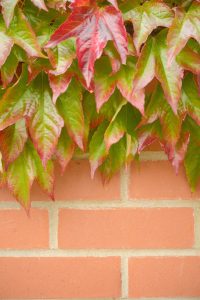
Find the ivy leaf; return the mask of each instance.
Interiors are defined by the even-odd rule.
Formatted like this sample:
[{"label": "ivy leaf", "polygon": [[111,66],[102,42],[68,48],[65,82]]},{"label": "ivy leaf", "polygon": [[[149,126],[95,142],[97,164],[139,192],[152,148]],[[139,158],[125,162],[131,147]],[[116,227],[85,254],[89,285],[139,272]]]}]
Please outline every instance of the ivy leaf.
[{"label": "ivy leaf", "polygon": [[122,65],[120,69],[116,75],[116,85],[125,99],[126,99],[142,113],[140,114],[144,114],[144,105],[145,99],[144,90],[142,89],[138,90],[134,90],[133,81],[134,75],[135,77],[136,68],[134,59],[128,58],[126,66]]},{"label": "ivy leaf", "polygon": [[17,9],[14,17],[11,23],[8,31],[8,35],[13,39],[14,43],[21,47],[27,52],[29,56],[41,57],[45,57],[42,53],[38,42],[35,34],[30,24],[27,20],[25,16],[20,9]]},{"label": "ivy leaf", "polygon": [[70,136],[74,141],[80,148],[80,149],[84,150],[84,146],[83,142],[84,136],[84,117],[82,105],[82,90],[80,85],[77,81],[76,79],[72,79],[72,80],[66,92],[60,96],[60,97],[57,102],[57,106],[60,113],[64,120],[64,122]]},{"label": "ivy leaf", "polygon": [[140,154],[146,147],[150,145],[157,140],[160,140],[158,139],[162,138],[162,129],[159,120],[157,120],[149,124],[145,124],[139,127],[136,132],[138,137],[138,153]]},{"label": "ivy leaf", "polygon": [[156,68],[155,70],[157,79],[159,80],[161,84],[166,98],[171,107],[175,114],[177,113],[177,109],[178,103],[180,99],[183,74],[183,70],[178,64],[175,60],[174,60],[170,66],[167,65],[167,56],[166,35],[165,31],[162,31],[159,35],[156,40]]},{"label": "ivy leaf", "polygon": [[164,140],[172,147],[174,147],[178,140],[180,136],[181,127],[182,123],[182,119],[177,115],[175,115],[169,104],[165,100],[162,89],[161,89],[160,85],[158,85],[154,93],[153,93],[149,102],[146,109],[146,115],[148,118],[148,122],[153,122],[157,119],[159,119],[161,124],[163,135]]},{"label": "ivy leaf", "polygon": [[7,184],[9,189],[15,198],[28,210],[30,207],[30,189],[34,180],[35,176],[35,167],[34,162],[26,146],[23,151],[13,163],[9,165],[7,172]]},{"label": "ivy leaf", "polygon": [[116,87],[117,87],[125,99],[133,105],[138,108],[138,109],[143,115],[144,111],[144,91],[142,90],[134,91],[133,84],[133,80],[135,73],[135,63],[133,58],[129,58],[126,66],[122,66],[118,72],[114,74],[111,73],[111,69],[107,58],[102,58],[96,65],[96,70],[94,84],[95,82],[95,95],[97,108],[98,112],[102,106],[111,96],[114,92]]},{"label": "ivy leaf", "polygon": [[93,6],[82,6],[80,7],[75,7],[66,21],[55,31],[47,45],[47,47],[54,47],[60,42],[71,37],[76,37],[77,53],[80,69],[81,69],[87,84],[88,89],[89,88],[94,74],[94,63],[102,54],[104,48],[109,40],[112,40],[121,57],[122,63],[126,63],[127,49],[127,42],[126,31],[123,22],[122,16],[119,10],[112,6],[107,6],[101,9]]},{"label": "ivy leaf", "polygon": [[94,78],[95,86],[95,97],[97,109],[98,112],[103,105],[103,104],[108,101],[108,100],[114,92],[115,90],[116,84],[116,80],[115,76],[111,73],[112,71],[108,60],[107,57],[103,57],[102,59],[97,62],[95,70],[95,80]]},{"label": "ivy leaf", "polygon": [[193,2],[188,11],[186,13],[183,9],[179,8],[176,8],[176,13],[175,18],[169,30],[167,39],[168,45],[168,64],[169,66],[172,62],[174,58],[185,46],[187,42],[190,38],[194,38],[195,39],[200,43],[200,4],[198,1],[193,1]]},{"label": "ivy leaf", "polygon": [[56,109],[52,101],[50,89],[47,80],[45,76],[38,76],[34,83],[37,90],[37,109],[31,117],[27,118],[28,127],[31,138],[35,147],[36,148],[44,166],[45,166],[47,162],[51,157],[55,150],[61,130],[63,126],[63,121]]},{"label": "ivy leaf", "polygon": [[54,171],[54,165],[52,160],[49,160],[46,164],[45,169],[40,158],[32,143],[29,140],[27,144],[28,149],[33,161],[35,169],[35,177],[38,183],[44,192],[53,200],[54,200],[54,184],[55,180]]},{"label": "ivy leaf", "polygon": [[105,159],[107,155],[106,146],[104,140],[104,136],[106,129],[108,125],[107,121],[104,121],[104,122],[100,124],[98,128],[93,135],[90,142],[89,147],[89,158],[91,169],[91,175],[93,179],[95,172],[100,165],[102,164]]},{"label": "ivy leaf", "polygon": [[7,166],[15,160],[20,154],[23,150],[23,149],[28,137],[25,124],[25,120],[23,119],[18,121],[14,124],[8,127],[2,131],[0,133],[0,147],[2,154],[4,160],[6,165]]},{"label": "ivy leaf", "polygon": [[36,6],[40,9],[42,9],[46,11],[48,11],[48,10],[45,4],[44,0],[31,0],[35,6]]},{"label": "ivy leaf", "polygon": [[25,67],[18,81],[11,87],[7,89],[0,102],[0,130],[2,130],[9,126],[13,124],[17,121],[22,118],[29,113],[31,105],[29,101],[30,101],[30,90],[26,87],[28,77],[28,73]]},{"label": "ivy leaf", "polygon": [[65,128],[63,128],[57,145],[56,152],[56,157],[61,167],[62,171],[63,174],[65,170],[65,169],[67,165],[71,159],[74,153],[75,147],[74,143],[69,136]]},{"label": "ivy leaf", "polygon": [[125,137],[124,137],[117,143],[112,145],[110,149],[109,154],[105,161],[104,162],[100,167],[100,171],[102,175],[103,179],[104,182],[108,182],[115,173],[119,171],[126,161],[126,144]]},{"label": "ivy leaf", "polygon": [[5,88],[11,83],[16,72],[17,68],[19,62],[15,54],[14,53],[13,48],[11,52],[3,66],[1,68],[1,79],[3,83],[3,87]]},{"label": "ivy leaf", "polygon": [[182,96],[182,102],[184,106],[184,110],[196,121],[199,126],[200,126],[200,96],[199,96],[197,88],[192,75],[191,74],[187,74],[184,79],[183,81]]},{"label": "ivy leaf", "polygon": [[190,185],[193,192],[195,191],[198,181],[200,177],[200,147],[192,138],[189,144],[188,149],[185,160],[185,164],[186,174]]},{"label": "ivy leaf", "polygon": [[50,74],[49,75],[49,83],[53,93],[53,99],[52,97],[53,103],[56,103],[57,98],[67,90],[72,78],[73,74],[71,73],[65,72],[67,73],[57,76]]},{"label": "ivy leaf", "polygon": [[56,57],[54,57],[54,60],[56,60],[56,66],[55,70],[51,70],[50,73],[54,75],[60,75],[65,73],[71,65],[73,61],[73,60],[76,56],[75,40],[72,38],[58,44],[57,47]]},{"label": "ivy leaf", "polygon": [[194,51],[189,47],[186,46],[179,54],[176,58],[177,62],[185,69],[190,71],[195,74],[200,74],[200,54],[199,54]]},{"label": "ivy leaf", "polygon": [[150,1],[145,1],[143,5],[136,6],[125,14],[125,19],[127,20],[131,20],[133,24],[134,30],[134,34],[133,38],[137,53],[139,54],[140,50],[142,44],[145,43],[148,37],[154,29],[155,29],[160,26],[165,27],[170,27],[173,19],[173,13],[171,9],[164,3],[162,1],[152,0]]},{"label": "ivy leaf", "polygon": [[16,6],[19,1],[20,0],[1,0],[2,11],[3,17],[5,21],[6,26],[9,27],[9,26],[14,14],[14,10]]},{"label": "ivy leaf", "polygon": [[175,146],[174,144],[173,146],[166,143],[164,146],[165,147],[165,151],[168,156],[168,158],[171,162],[173,167],[174,167],[177,174],[181,163],[182,163],[185,157],[190,139],[190,135],[189,132],[182,131],[180,135],[180,137]]},{"label": "ivy leaf", "polygon": [[141,53],[136,66],[136,73],[133,80],[133,87],[134,91],[142,89],[149,83],[151,82],[155,75],[155,58],[154,39],[150,38],[148,40],[142,49]]},{"label": "ivy leaf", "polygon": [[10,53],[13,45],[14,43],[11,37],[7,36],[7,34],[2,31],[1,32],[1,27],[0,29],[0,41],[1,45],[0,58],[0,68],[1,68],[3,64],[4,64]]},{"label": "ivy leaf", "polygon": [[105,132],[104,139],[106,146],[107,153],[108,152],[111,146],[116,143],[123,137],[125,133],[127,133],[131,135],[134,132],[135,128],[139,123],[141,119],[139,112],[131,105],[130,104],[126,104],[126,102],[122,102],[121,106],[114,116]]}]

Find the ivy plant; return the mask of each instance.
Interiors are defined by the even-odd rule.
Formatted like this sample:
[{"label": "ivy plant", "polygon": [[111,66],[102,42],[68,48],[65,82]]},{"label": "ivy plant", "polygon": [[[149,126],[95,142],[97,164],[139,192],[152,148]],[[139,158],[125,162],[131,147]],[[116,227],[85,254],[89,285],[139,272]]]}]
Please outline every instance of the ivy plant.
[{"label": "ivy plant", "polygon": [[192,190],[196,189],[200,175],[200,2],[188,0],[184,1],[158,0],[141,1],[137,0],[23,0],[0,0],[1,13],[0,18],[0,114],[1,187],[6,185],[19,202],[26,208],[30,208],[30,190],[35,179],[50,197],[54,198],[54,167],[57,162],[63,172],[74,154],[89,153],[92,177],[99,168],[104,181],[108,181],[122,166],[139,157],[140,153],[148,146],[157,141],[163,149],[177,172],[180,165],[184,164],[188,180]]}]

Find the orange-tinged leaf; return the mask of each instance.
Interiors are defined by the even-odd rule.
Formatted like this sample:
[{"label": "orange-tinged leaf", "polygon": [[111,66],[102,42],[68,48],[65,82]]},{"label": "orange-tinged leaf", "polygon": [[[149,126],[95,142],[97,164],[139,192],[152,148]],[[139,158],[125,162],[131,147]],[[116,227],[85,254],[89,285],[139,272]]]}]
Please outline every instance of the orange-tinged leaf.
[{"label": "orange-tinged leaf", "polygon": [[9,189],[13,195],[20,203],[20,204],[28,210],[30,207],[30,190],[35,177],[35,167],[34,162],[31,155],[30,154],[27,147],[25,147],[23,151],[13,163],[9,165],[7,172],[7,184]]},{"label": "orange-tinged leaf", "polygon": [[2,154],[4,160],[6,165],[7,166],[15,160],[20,154],[23,150],[23,149],[28,137],[24,119],[18,121],[14,124],[8,127],[2,131],[0,133],[0,147]]},{"label": "orange-tinged leaf", "polygon": [[45,166],[47,162],[50,159],[56,148],[57,143],[61,132],[61,128],[64,126],[63,121],[52,101],[51,93],[46,76],[45,76],[40,76],[36,78],[35,82],[35,86],[37,90],[37,94],[38,100],[37,98],[38,105],[36,110],[32,116],[28,120],[28,127],[30,135],[34,145],[37,150],[40,157]]},{"label": "orange-tinged leaf", "polygon": [[11,21],[13,17],[15,8],[17,4],[20,1],[18,0],[1,0],[0,3],[2,7],[2,11],[3,17],[5,21],[7,27],[9,27]]},{"label": "orange-tinged leaf", "polygon": [[200,43],[200,4],[198,1],[193,1],[193,4],[192,4],[187,12],[180,8],[177,8],[175,18],[169,30],[167,38],[168,50],[168,65],[170,65],[175,57],[185,46],[187,42],[190,38],[194,38],[195,39]]},{"label": "orange-tinged leaf", "polygon": [[125,17],[126,20],[131,20],[133,24],[134,30],[134,34],[133,38],[136,49],[138,54],[140,53],[140,49],[143,43],[145,43],[148,37],[152,32],[155,29],[160,26],[165,27],[170,27],[173,19],[173,13],[171,9],[163,2],[158,0],[152,0],[150,1],[145,1],[143,5],[139,5],[130,10],[131,11],[126,12]]},{"label": "orange-tinged leaf", "polygon": [[168,55],[167,55],[166,36],[165,31],[160,33],[156,40],[156,68],[155,70],[157,79],[159,80],[161,84],[166,98],[171,107],[175,114],[177,113],[178,102],[179,102],[181,94],[181,90],[183,74],[183,70],[181,66],[174,60],[170,66],[167,63]]},{"label": "orange-tinged leaf", "polygon": [[0,68],[1,68],[3,64],[4,64],[10,53],[13,45],[14,44],[13,39],[8,36],[7,34],[2,31],[0,31],[0,42],[1,46],[0,57]]},{"label": "orange-tinged leaf", "polygon": [[17,9],[12,21],[8,30],[8,35],[13,39],[14,43],[21,47],[22,48],[27,52],[29,56],[40,57],[46,57],[42,54],[36,35],[27,19],[23,13],[20,9]]}]

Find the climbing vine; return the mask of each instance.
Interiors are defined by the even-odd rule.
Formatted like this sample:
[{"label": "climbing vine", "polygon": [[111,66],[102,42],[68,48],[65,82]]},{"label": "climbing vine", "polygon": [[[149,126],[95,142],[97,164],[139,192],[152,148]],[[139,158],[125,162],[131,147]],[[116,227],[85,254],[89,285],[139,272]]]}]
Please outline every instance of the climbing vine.
[{"label": "climbing vine", "polygon": [[54,199],[54,167],[57,162],[64,173],[68,163],[75,154],[89,153],[92,177],[98,168],[105,182],[122,167],[134,159],[138,159],[140,154],[146,147],[155,142],[160,144],[177,172],[180,165],[184,164],[188,180],[192,190],[197,186],[200,175],[200,2],[188,0],[184,1],[171,1],[151,0],[147,1],[129,0],[110,0],[106,1],[84,0],[0,0],[1,13],[0,20],[0,138],[1,163],[0,174],[2,187],[7,186],[19,202],[26,208],[30,208],[30,190],[35,179],[44,191]]}]

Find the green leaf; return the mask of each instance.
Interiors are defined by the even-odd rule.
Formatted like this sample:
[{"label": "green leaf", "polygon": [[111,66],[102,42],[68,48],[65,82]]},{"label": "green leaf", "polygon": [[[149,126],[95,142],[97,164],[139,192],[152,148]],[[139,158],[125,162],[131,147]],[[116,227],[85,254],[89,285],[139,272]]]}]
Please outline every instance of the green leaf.
[{"label": "green leaf", "polygon": [[29,107],[31,106],[29,101],[33,96],[30,98],[31,93],[30,92],[26,85],[27,84],[28,74],[28,73],[25,67],[19,79],[12,87],[8,88],[4,94],[3,95],[1,100],[0,101],[0,130],[2,130],[9,126],[13,124],[18,120],[22,118],[28,114]]},{"label": "green leaf", "polygon": [[73,37],[62,42],[57,45],[57,49],[56,58],[54,58],[56,61],[56,66],[55,70],[53,70],[49,73],[56,75],[60,75],[65,73],[71,65],[73,61],[76,56],[76,53],[75,40]]},{"label": "green leaf", "polygon": [[155,58],[154,39],[150,37],[142,49],[141,53],[136,66],[136,73],[134,77],[133,82],[134,91],[142,89],[151,82],[155,75]]},{"label": "green leaf", "polygon": [[180,8],[176,8],[176,14],[173,22],[172,25],[169,30],[167,39],[168,45],[168,64],[171,64],[176,55],[183,49],[190,38],[196,39],[200,44],[200,3],[197,1],[193,1],[193,2],[188,11],[187,12]]},{"label": "green leaf", "polygon": [[84,138],[84,117],[82,105],[82,90],[80,85],[76,79],[72,79],[72,80],[66,92],[60,96],[57,102],[57,106],[60,113],[64,120],[67,129],[70,136],[79,147],[83,150],[84,148],[83,140]]},{"label": "green leaf", "polygon": [[29,141],[27,144],[28,149],[29,153],[31,156],[34,163],[35,171],[35,176],[38,183],[42,189],[48,196],[54,200],[54,183],[55,179],[54,172],[54,164],[52,160],[49,160],[46,164],[45,169],[40,158],[32,143]]},{"label": "green leaf", "polygon": [[185,69],[190,71],[195,74],[200,74],[200,54],[199,54],[194,51],[189,47],[185,47],[179,54],[176,59],[179,64]]},{"label": "green leaf", "polygon": [[107,151],[110,149],[111,145],[115,144],[116,143],[123,137],[125,133],[132,134],[133,134],[135,128],[139,123],[141,119],[139,112],[131,105],[128,102],[128,105],[125,101],[120,108],[119,106],[119,112],[117,111],[108,127],[105,132],[104,139],[106,146]]},{"label": "green leaf", "polygon": [[13,39],[14,43],[21,47],[27,52],[29,56],[41,57],[45,57],[42,53],[36,36],[30,24],[27,20],[25,16],[20,9],[17,9],[16,13],[11,23],[8,31],[8,35]]},{"label": "green leaf", "polygon": [[104,121],[104,122],[100,124],[98,128],[93,135],[89,145],[89,158],[91,169],[91,176],[94,177],[95,172],[98,167],[102,164],[105,159],[107,155],[106,146],[104,140],[104,136],[106,129],[108,126],[108,125],[107,121]]},{"label": "green leaf", "polygon": [[124,136],[118,143],[112,145],[110,149],[109,154],[105,161],[104,162],[100,167],[100,171],[101,171],[104,182],[106,182],[110,180],[113,175],[121,169],[121,168],[125,163],[127,158],[126,153],[126,140]]},{"label": "green leaf", "polygon": [[131,20],[133,24],[134,30],[134,38],[133,36],[135,46],[138,54],[139,54],[140,50],[142,44],[145,43],[148,37],[154,29],[155,29],[160,26],[165,27],[170,27],[173,19],[173,13],[171,9],[164,3],[160,1],[155,0],[151,0],[149,1],[145,1],[143,5],[140,5],[135,8],[132,9],[125,14],[125,20]]},{"label": "green leaf", "polygon": [[143,115],[144,113],[144,100],[145,96],[144,94],[144,90],[141,89],[136,91],[133,90],[133,79],[135,75],[136,69],[136,67],[135,58],[129,57],[129,58],[126,65],[122,65],[120,69],[116,75],[116,82],[117,86],[121,93],[123,97],[139,110]]},{"label": "green leaf", "polygon": [[171,107],[175,114],[177,113],[178,102],[179,102],[181,95],[181,88],[182,84],[183,70],[178,64],[175,59],[169,67],[167,64],[168,55],[167,57],[166,35],[166,31],[162,31],[158,36],[156,40],[156,76],[158,80],[159,80],[161,84],[166,98]]},{"label": "green leaf", "polygon": [[25,124],[25,120],[23,119],[18,121],[14,124],[8,127],[2,131],[0,133],[0,147],[3,157],[4,160],[7,166],[15,160],[20,154],[23,150],[23,149],[28,137]]},{"label": "green leaf", "polygon": [[63,128],[57,145],[56,152],[56,157],[62,169],[62,172],[63,174],[67,165],[71,159],[74,153],[75,147],[74,143],[69,136],[65,128]]},{"label": "green leaf", "polygon": [[192,74],[187,74],[184,79],[183,81],[182,94],[182,101],[184,106],[184,110],[196,121],[199,126],[200,126],[200,97],[198,93],[198,90],[194,81]]},{"label": "green leaf", "polygon": [[14,47],[11,52],[3,66],[1,68],[1,78],[3,83],[3,87],[6,88],[12,81],[17,69],[18,64],[18,60],[14,53]]},{"label": "green leaf", "polygon": [[2,11],[3,17],[5,21],[7,27],[9,27],[9,26],[14,14],[14,10],[16,6],[19,1],[20,0],[1,0]]},{"label": "green leaf", "polygon": [[45,166],[47,162],[50,159],[56,148],[57,143],[61,132],[61,128],[63,127],[63,121],[56,109],[53,103],[50,90],[46,76],[43,74],[37,77],[34,83],[35,88],[37,93],[37,102],[38,104],[37,109],[32,116],[28,118],[28,126],[30,135],[34,145],[37,150],[40,157]]},{"label": "green leaf", "polygon": [[30,207],[30,189],[32,185],[33,181],[35,177],[35,167],[34,162],[31,155],[30,154],[26,145],[23,151],[13,163],[9,165],[7,172],[7,184],[9,189],[13,195],[20,203],[24,207],[27,209],[31,208]]},{"label": "green leaf", "polygon": [[103,57],[102,59],[97,62],[96,67],[95,77],[94,81],[95,85],[95,96],[97,109],[98,113],[100,109],[104,103],[108,101],[108,100],[114,92],[115,91],[116,83],[116,79],[114,75],[112,74],[112,70],[109,62],[107,57]]},{"label": "green leaf", "polygon": [[185,159],[185,164],[184,162],[187,177],[190,185],[193,192],[195,191],[197,185],[200,178],[200,139],[198,145],[194,139],[191,139],[189,144],[187,153]]}]

